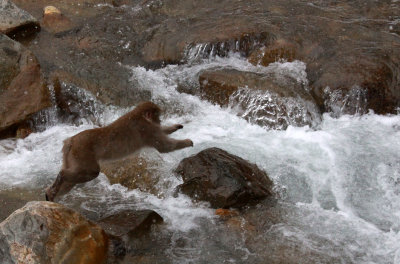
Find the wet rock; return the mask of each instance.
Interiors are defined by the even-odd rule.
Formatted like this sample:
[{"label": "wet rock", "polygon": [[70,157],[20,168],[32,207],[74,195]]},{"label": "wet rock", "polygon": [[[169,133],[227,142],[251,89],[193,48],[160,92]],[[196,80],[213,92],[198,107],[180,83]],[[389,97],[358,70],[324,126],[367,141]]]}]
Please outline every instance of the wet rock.
[{"label": "wet rock", "polygon": [[13,38],[17,35],[25,35],[27,36],[40,30],[39,22],[31,15],[26,11],[21,9],[15,5],[12,1],[8,0],[0,0],[0,33],[6,34]]},{"label": "wet rock", "polygon": [[230,106],[237,109],[239,115],[251,122],[268,128],[281,129],[286,129],[288,125],[301,126],[308,125],[312,126],[318,124],[320,119],[320,115],[318,107],[304,85],[300,82],[289,76],[285,77],[277,76],[274,72],[268,73],[262,73],[244,72],[236,70],[216,70],[214,71],[206,71],[200,74],[199,79],[201,97],[222,106]]},{"label": "wet rock", "polygon": [[16,211],[0,224],[0,259],[5,263],[105,263],[108,244],[108,239],[104,232],[100,227],[84,218],[74,211],[59,204],[48,202],[30,202],[22,208]]},{"label": "wet rock", "polygon": [[151,210],[134,211],[132,210],[125,210],[109,216],[105,217],[98,221],[98,224],[109,234],[120,237],[127,235],[137,237],[147,233],[150,229],[153,224],[159,224],[163,222],[163,218],[157,213]]},{"label": "wet rock", "polygon": [[61,11],[57,8],[53,6],[46,6],[44,9],[42,21],[41,23],[43,28],[53,33],[59,33],[64,31],[71,30],[74,26],[71,20],[61,13]]},{"label": "wet rock", "polygon": [[216,210],[215,213],[217,215],[224,218],[236,216],[240,215],[238,214],[240,213],[236,210],[233,210],[220,208]]},{"label": "wet rock", "polygon": [[108,178],[111,184],[115,184],[117,183],[130,189],[138,189],[144,192],[148,192],[153,194],[157,196],[160,195],[159,188],[156,187],[159,181],[159,176],[157,172],[157,165],[146,159],[139,156],[133,156],[125,159],[101,164],[101,170]]},{"label": "wet rock", "polygon": [[297,55],[299,47],[295,44],[287,41],[283,39],[278,39],[271,44],[263,47],[251,53],[248,58],[251,63],[255,65],[259,65],[268,66],[270,63],[282,61],[286,61],[291,62],[298,58],[298,55]]},{"label": "wet rock", "polygon": [[50,97],[41,75],[40,66],[32,53],[26,49],[20,44],[10,39],[4,35],[0,35],[0,70],[2,74],[0,78],[0,132],[9,129],[14,130],[18,124],[26,120],[33,114],[51,105]]},{"label": "wet rock", "polygon": [[96,97],[86,90],[75,85],[73,83],[65,82],[64,81],[69,79],[62,79],[61,75],[53,74],[51,80],[52,78],[51,84],[54,90],[54,96],[55,102],[58,110],[59,118],[64,122],[68,122],[76,124],[82,119],[90,120],[93,123],[97,125],[101,125],[100,122],[99,117],[104,110],[104,105],[98,101]]},{"label": "wet rock", "polygon": [[178,186],[178,190],[183,193],[188,195],[194,199],[208,201],[213,208],[217,208],[240,207],[270,196],[272,196],[272,182],[268,177],[266,173],[260,170],[257,166],[246,161],[223,150],[216,148],[209,148],[191,157],[183,159],[175,171],[183,178],[184,183]]}]

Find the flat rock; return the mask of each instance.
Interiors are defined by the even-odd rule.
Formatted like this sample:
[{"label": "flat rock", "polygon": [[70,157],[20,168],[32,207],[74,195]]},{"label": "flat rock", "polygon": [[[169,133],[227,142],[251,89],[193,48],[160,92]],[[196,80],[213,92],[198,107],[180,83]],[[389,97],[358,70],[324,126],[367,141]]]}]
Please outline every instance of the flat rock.
[{"label": "flat rock", "polygon": [[0,131],[9,129],[28,119],[31,115],[41,110],[50,106],[51,102],[49,92],[42,78],[40,67],[34,55],[20,44],[16,42],[4,35],[0,33],[0,70],[2,74],[0,77]]},{"label": "flat rock", "polygon": [[29,202],[22,208],[17,210],[0,224],[0,258],[4,264],[13,263],[30,263],[34,264],[51,263],[105,263],[107,255],[108,239],[103,230],[97,225],[87,220],[78,213],[59,204],[48,202]]},{"label": "flat rock", "polygon": [[30,30],[37,31],[40,29],[39,22],[30,14],[26,11],[21,9],[15,5],[12,1],[8,0],[0,0],[0,33],[6,34],[10,36],[14,35],[17,31],[22,29],[26,30]]},{"label": "flat rock", "polygon": [[241,207],[255,202],[267,197],[272,196],[272,190],[273,182],[269,179],[267,174],[261,170],[254,164],[249,163],[243,159],[218,148],[209,148],[193,156],[183,159],[175,170],[176,173],[182,176],[184,183],[178,186],[178,190],[196,200],[200,200],[209,202],[213,208],[218,208]]}]

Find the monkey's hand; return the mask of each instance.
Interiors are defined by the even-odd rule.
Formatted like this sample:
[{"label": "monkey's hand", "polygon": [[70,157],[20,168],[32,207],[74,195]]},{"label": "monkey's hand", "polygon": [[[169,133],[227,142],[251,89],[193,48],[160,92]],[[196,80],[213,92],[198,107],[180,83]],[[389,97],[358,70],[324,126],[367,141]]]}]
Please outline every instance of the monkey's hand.
[{"label": "monkey's hand", "polygon": [[193,147],[193,141],[189,139],[185,139],[184,142],[185,140],[186,147]]},{"label": "monkey's hand", "polygon": [[175,124],[175,125],[164,127],[162,127],[162,131],[167,134],[170,134],[178,130],[183,128],[183,125],[179,124]]}]

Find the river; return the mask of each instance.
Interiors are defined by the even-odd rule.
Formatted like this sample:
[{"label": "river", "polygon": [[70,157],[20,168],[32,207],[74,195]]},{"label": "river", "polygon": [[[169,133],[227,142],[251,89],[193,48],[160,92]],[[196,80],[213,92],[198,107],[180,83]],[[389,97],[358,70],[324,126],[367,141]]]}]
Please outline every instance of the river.
[{"label": "river", "polygon": [[[101,174],[97,179],[76,188],[59,202],[74,208],[93,219],[127,208],[154,209],[165,219],[165,225],[160,229],[153,230],[150,236],[159,250],[152,249],[158,263],[277,263],[281,260],[297,260],[301,263],[400,263],[400,115],[382,116],[369,112],[362,115],[333,117],[328,113],[314,119],[311,126],[298,127],[291,124],[286,130],[277,130],[253,124],[238,116],[238,111],[234,106],[222,108],[200,99],[196,96],[177,92],[178,84],[196,82],[201,71],[206,69],[227,68],[253,72],[272,72],[282,77],[289,76],[306,85],[307,81],[306,64],[299,61],[274,63],[267,67],[254,66],[238,55],[233,54],[225,58],[214,57],[206,59],[191,58],[188,63],[180,65],[170,65],[157,70],[149,70],[142,67],[129,67],[132,73],[132,85],[151,92],[152,100],[167,110],[161,121],[166,124],[181,123],[185,128],[173,134],[177,138],[191,138],[195,147],[162,155],[151,149],[142,150],[142,156],[149,160],[160,160],[157,170],[162,174],[156,187],[161,195],[155,195],[137,190],[130,190],[118,184],[111,185],[105,175]],[[276,200],[273,209],[268,209],[269,203],[262,203],[254,208],[247,208],[239,218],[240,225],[236,226],[220,220],[207,203],[195,203],[183,195],[174,196],[175,187],[183,181],[172,172],[181,160],[209,147],[219,147],[254,163],[267,172],[275,184]],[[16,188],[41,191],[54,180],[60,168],[62,141],[80,131],[110,122],[131,109],[120,108],[93,103],[94,118],[82,118],[78,125],[60,123],[52,109],[42,114],[45,126],[42,132],[34,133],[23,139],[0,140],[0,191]],[[130,246],[134,249],[141,248],[140,244]],[[86,94],[89,99],[93,101],[92,95]]]}]

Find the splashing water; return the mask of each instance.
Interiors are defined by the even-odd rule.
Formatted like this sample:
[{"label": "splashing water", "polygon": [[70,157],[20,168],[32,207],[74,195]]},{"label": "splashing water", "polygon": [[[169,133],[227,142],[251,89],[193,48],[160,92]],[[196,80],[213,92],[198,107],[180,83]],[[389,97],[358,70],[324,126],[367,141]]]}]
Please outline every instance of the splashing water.
[{"label": "splashing water", "polygon": [[[126,208],[153,209],[165,217],[166,231],[152,234],[160,241],[168,237],[168,243],[160,250],[173,263],[261,263],[283,248],[300,257],[299,263],[305,263],[309,260],[324,263],[399,263],[400,256],[400,116],[379,116],[371,113],[360,116],[342,116],[336,119],[327,114],[323,116],[318,130],[302,127],[289,126],[286,131],[268,130],[239,118],[233,108],[222,108],[201,100],[194,95],[177,93],[179,82],[195,83],[201,70],[225,67],[254,72],[272,71],[278,75],[289,74],[302,82],[307,82],[304,63],[299,62],[275,64],[270,68],[253,66],[244,60],[235,56],[226,58],[215,58],[198,63],[168,66],[158,70],[149,70],[139,67],[132,68],[132,81],[142,89],[151,91],[153,100],[166,110],[163,123],[182,123],[185,127],[174,134],[176,138],[192,138],[195,147],[166,154],[159,154],[151,150],[147,150],[146,158],[161,157],[165,162],[159,167],[163,180],[171,182],[163,199],[137,190],[129,190],[119,185],[111,185],[102,173],[96,180],[76,188],[60,201],[95,218]],[[267,172],[274,181],[279,198],[277,205],[272,209],[262,204],[248,213],[259,216],[247,219],[245,215],[237,227],[241,232],[236,234],[230,226],[216,219],[207,203],[195,203],[183,195],[173,197],[174,188],[182,182],[172,171],[182,159],[209,147],[219,147],[254,163]],[[93,123],[87,122],[78,126],[63,124],[53,126],[42,132],[33,134],[24,139],[0,141],[0,191],[17,186],[42,189],[55,178],[61,165],[61,154],[62,140],[80,131],[93,127]],[[99,118],[107,124],[129,109],[104,108]],[[285,220],[267,225],[269,218],[268,210],[274,210],[273,216],[279,215]],[[246,225],[250,220],[255,227],[255,234]]]}]

